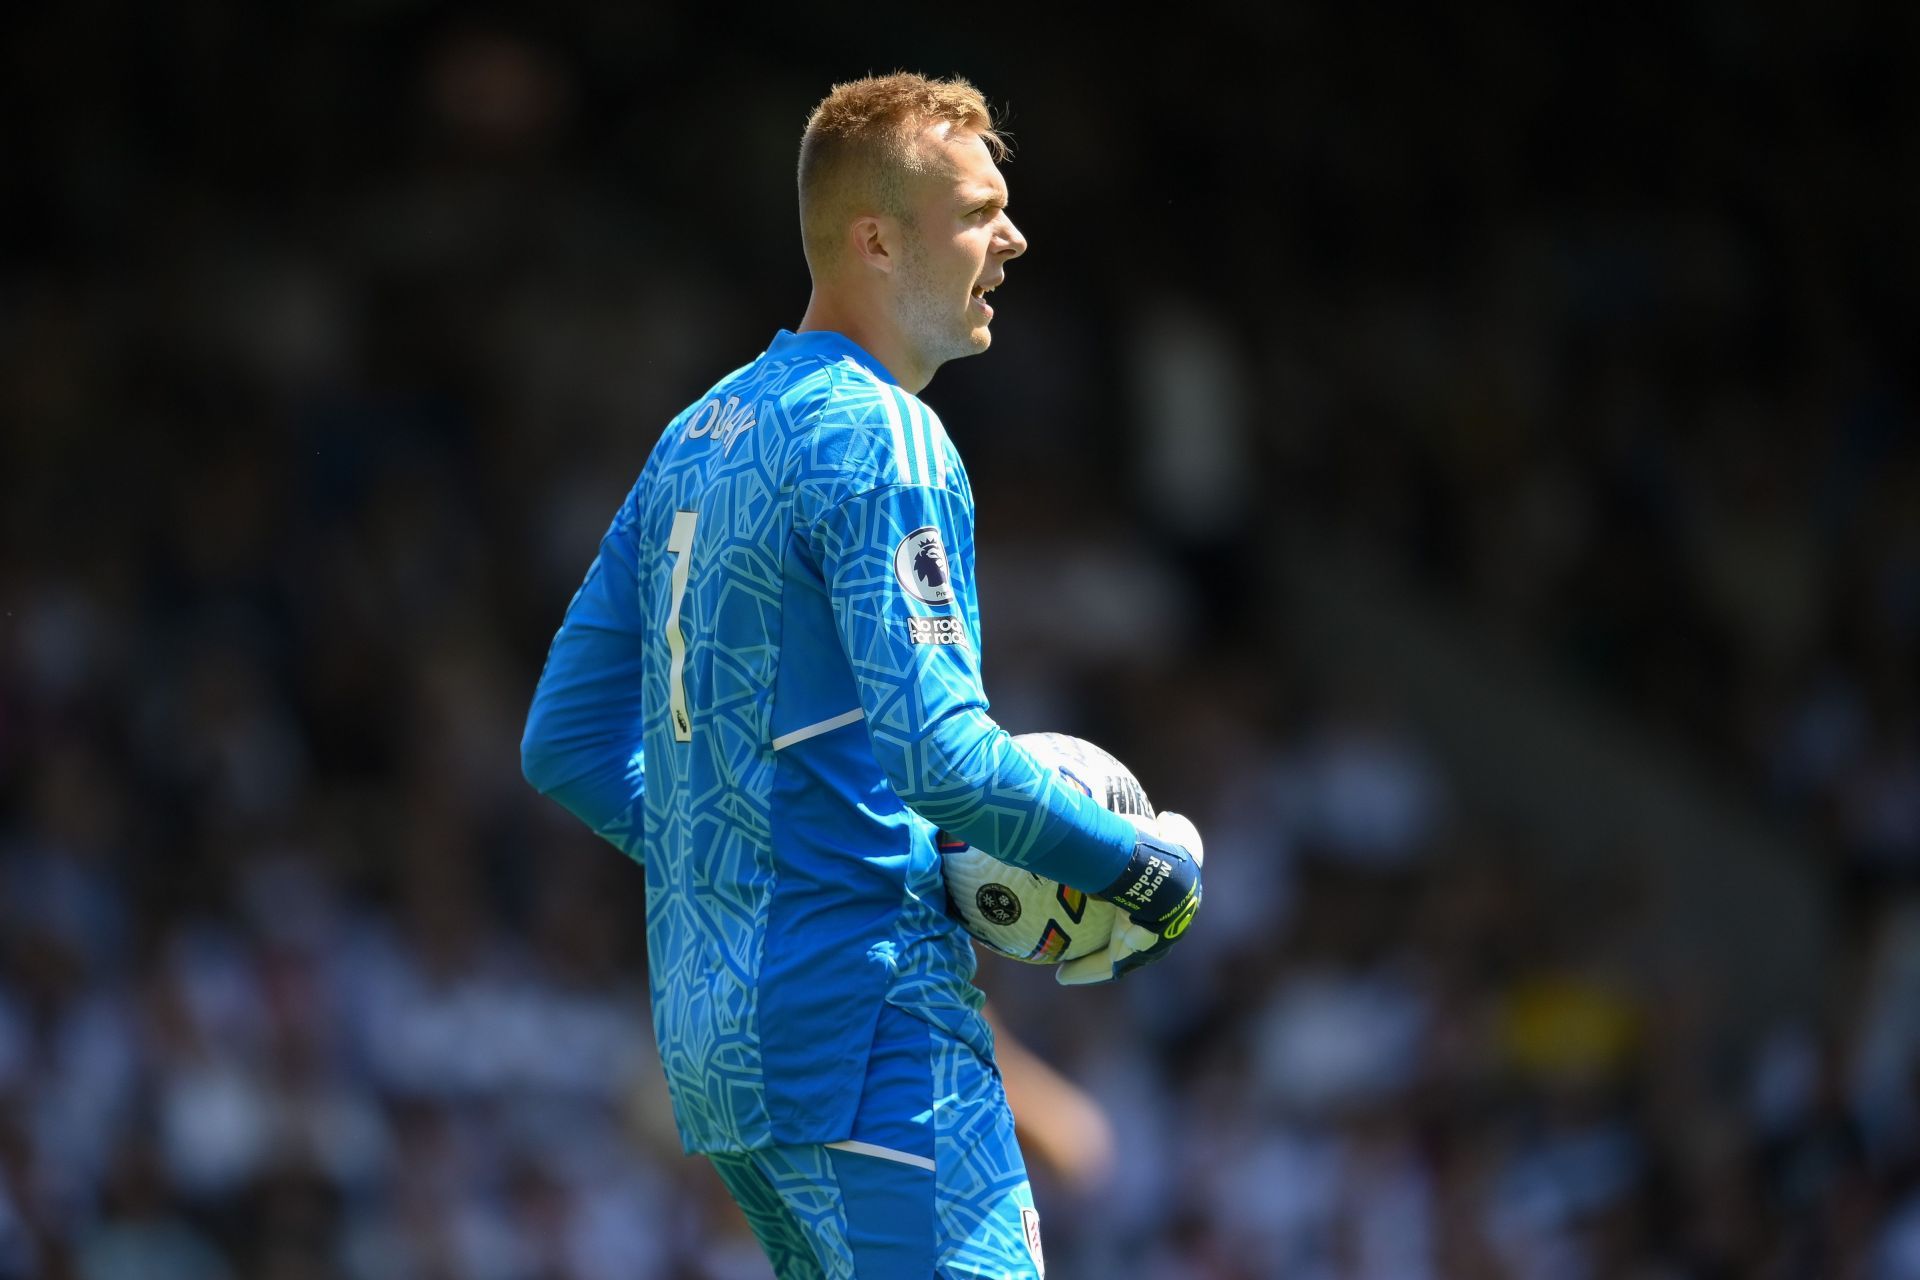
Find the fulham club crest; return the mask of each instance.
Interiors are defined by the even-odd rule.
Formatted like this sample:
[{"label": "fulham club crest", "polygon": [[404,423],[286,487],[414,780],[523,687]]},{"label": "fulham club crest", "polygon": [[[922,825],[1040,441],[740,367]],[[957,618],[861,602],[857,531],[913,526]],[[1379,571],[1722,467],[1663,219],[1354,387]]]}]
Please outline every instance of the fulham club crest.
[{"label": "fulham club crest", "polygon": [[914,530],[901,541],[894,554],[894,566],[897,579],[908,594],[926,604],[943,605],[951,603],[953,599],[948,556],[938,529],[930,524]]},{"label": "fulham club crest", "polygon": [[1022,1206],[1021,1212],[1023,1227],[1026,1243],[1040,1277],[1044,1280],[1046,1270],[1041,1242],[1039,1216],[1036,1210]]}]

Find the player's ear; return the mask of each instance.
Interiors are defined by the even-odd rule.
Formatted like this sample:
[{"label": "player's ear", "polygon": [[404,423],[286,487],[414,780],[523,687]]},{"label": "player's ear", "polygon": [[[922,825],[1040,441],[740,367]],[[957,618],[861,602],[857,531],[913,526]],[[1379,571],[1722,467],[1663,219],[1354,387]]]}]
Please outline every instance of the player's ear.
[{"label": "player's ear", "polygon": [[866,215],[854,220],[849,229],[849,243],[856,261],[873,268],[891,274],[894,264],[892,247],[895,242],[894,220],[881,215]]}]

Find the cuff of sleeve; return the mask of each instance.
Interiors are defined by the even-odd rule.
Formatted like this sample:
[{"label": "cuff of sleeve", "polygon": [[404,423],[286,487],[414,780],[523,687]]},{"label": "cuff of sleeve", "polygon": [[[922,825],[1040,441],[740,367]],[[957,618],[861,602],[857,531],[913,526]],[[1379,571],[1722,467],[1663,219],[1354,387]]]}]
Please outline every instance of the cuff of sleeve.
[{"label": "cuff of sleeve", "polygon": [[1122,876],[1132,860],[1140,832],[1130,820],[1089,801],[1085,820],[1033,863],[1044,874],[1091,895],[1100,891]]}]

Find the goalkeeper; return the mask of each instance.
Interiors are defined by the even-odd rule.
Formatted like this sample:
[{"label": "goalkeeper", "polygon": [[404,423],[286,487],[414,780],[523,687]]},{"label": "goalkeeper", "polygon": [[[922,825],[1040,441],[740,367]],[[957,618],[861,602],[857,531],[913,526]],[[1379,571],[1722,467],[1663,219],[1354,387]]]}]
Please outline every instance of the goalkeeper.
[{"label": "goalkeeper", "polygon": [[940,420],[916,397],[942,363],[989,347],[992,292],[1027,242],[1008,217],[1002,142],[972,85],[902,74],[838,85],[811,115],[800,146],[798,203],[814,294],[801,322],[669,423],[612,522],[553,642],[525,730],[522,765],[530,781],[644,866],[653,1022],[682,1141],[717,1167],[782,1278],[1030,1277],[1042,1274],[1038,1219],[994,1060],[968,936],[947,915],[935,829],[1120,905],[1130,919],[1106,952],[1062,965],[1063,982],[1107,981],[1166,953],[1201,902],[1197,835],[1175,814],[1145,832],[1055,778],[990,718],[981,684],[971,486]]}]

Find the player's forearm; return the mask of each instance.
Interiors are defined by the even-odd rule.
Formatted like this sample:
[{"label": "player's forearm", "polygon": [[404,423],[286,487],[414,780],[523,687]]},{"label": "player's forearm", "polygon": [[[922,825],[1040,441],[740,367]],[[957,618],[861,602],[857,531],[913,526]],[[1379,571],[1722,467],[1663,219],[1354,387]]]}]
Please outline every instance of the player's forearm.
[{"label": "player's forearm", "polygon": [[642,794],[643,638],[636,607],[632,552],[616,521],[556,633],[535,690],[521,744],[522,771],[529,783],[624,850],[628,843],[609,833],[627,830]]},{"label": "player's forearm", "polygon": [[628,757],[639,749],[641,712],[639,694],[641,675],[636,645],[583,616],[580,596],[556,636],[530,705],[521,743],[522,771],[528,782],[545,795],[592,776],[625,774]]},{"label": "player's forearm", "polygon": [[639,750],[623,751],[619,743],[607,743],[590,750],[564,751],[536,738],[531,720],[528,733],[522,743],[522,772],[536,791],[554,800],[598,834],[624,847],[624,842],[609,834],[624,826],[632,809],[644,796],[643,756]]},{"label": "player's forearm", "polygon": [[1056,779],[980,708],[955,708],[910,737],[875,734],[876,746],[896,791],[913,810],[948,833],[1005,860],[1088,892],[1103,891],[1128,866],[1138,835],[1131,823]]},{"label": "player's forearm", "polygon": [[604,743],[560,743],[542,736],[539,704],[526,725],[526,737],[520,738],[520,772],[538,793],[542,794],[588,825],[588,829],[632,858],[639,856],[639,805],[645,794],[645,763],[639,748],[608,741]]}]

